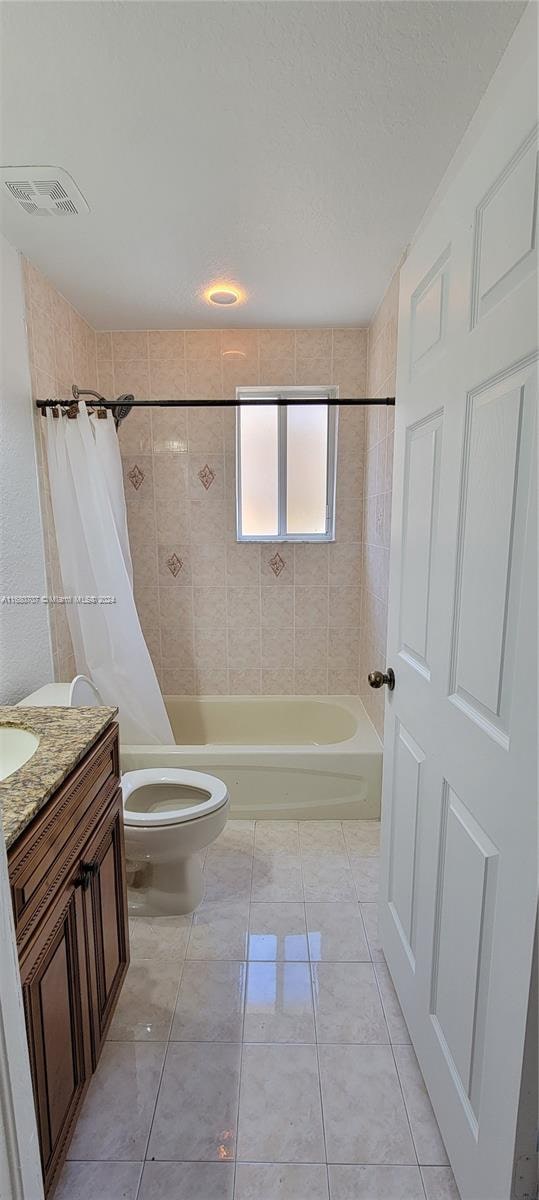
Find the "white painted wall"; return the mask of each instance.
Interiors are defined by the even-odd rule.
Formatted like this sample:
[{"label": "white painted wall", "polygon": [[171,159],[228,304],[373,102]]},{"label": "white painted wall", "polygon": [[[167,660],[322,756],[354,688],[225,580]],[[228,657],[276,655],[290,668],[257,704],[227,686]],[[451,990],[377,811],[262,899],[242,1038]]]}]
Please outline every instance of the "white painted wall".
[{"label": "white painted wall", "polygon": [[[8,595],[43,595],[47,592],[30,380],[21,264],[19,254],[4,238],[0,236],[0,597]],[[48,609],[45,604],[15,605],[0,603],[0,703],[14,703],[42,684],[53,679],[53,668]]]}]

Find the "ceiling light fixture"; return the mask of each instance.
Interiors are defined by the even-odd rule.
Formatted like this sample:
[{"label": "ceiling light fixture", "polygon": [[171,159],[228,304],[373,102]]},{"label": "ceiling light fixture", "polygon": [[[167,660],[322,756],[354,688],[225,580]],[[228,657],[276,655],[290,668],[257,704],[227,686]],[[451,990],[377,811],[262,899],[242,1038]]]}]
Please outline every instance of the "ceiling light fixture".
[{"label": "ceiling light fixture", "polygon": [[210,286],[204,293],[204,297],[208,303],[223,306],[229,306],[237,304],[244,298],[244,294],[238,288],[227,283],[220,283]]}]

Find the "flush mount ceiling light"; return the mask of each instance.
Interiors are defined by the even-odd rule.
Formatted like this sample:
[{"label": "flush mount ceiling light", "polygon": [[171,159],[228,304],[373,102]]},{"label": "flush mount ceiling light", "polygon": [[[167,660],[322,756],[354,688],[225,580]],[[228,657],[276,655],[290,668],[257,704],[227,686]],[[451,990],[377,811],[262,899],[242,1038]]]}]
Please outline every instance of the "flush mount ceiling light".
[{"label": "flush mount ceiling light", "polygon": [[222,352],[222,357],[239,357],[246,358],[246,353],[240,349],[227,349]]},{"label": "flush mount ceiling light", "polygon": [[204,293],[204,297],[208,303],[223,306],[231,306],[239,303],[244,299],[244,295],[240,289],[228,283],[217,283],[206,289]]}]

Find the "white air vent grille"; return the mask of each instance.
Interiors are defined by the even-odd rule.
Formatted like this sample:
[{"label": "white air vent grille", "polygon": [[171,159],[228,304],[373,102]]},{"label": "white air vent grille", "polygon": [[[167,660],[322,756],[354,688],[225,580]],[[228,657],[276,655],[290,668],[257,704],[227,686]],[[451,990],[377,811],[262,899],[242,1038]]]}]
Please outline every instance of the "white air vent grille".
[{"label": "white air vent grille", "polygon": [[24,212],[32,216],[77,215],[89,211],[87,203],[69,174],[61,168],[48,166],[42,167],[0,167],[0,178],[6,191]]}]

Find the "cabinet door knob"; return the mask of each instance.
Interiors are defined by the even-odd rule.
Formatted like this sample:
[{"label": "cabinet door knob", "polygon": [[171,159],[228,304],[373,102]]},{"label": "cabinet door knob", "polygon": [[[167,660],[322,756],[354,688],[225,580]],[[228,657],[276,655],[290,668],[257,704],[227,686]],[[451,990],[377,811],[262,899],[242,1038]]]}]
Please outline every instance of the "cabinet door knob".
[{"label": "cabinet door knob", "polygon": [[368,678],[369,685],[375,689],[379,689],[385,684],[391,692],[395,686],[395,677],[393,669],[390,666],[384,674],[380,669],[369,673]]},{"label": "cabinet door knob", "polygon": [[82,887],[83,890],[87,890],[90,885],[91,879],[97,875],[99,871],[99,862],[95,861],[89,862],[82,861],[80,864],[80,874],[75,883],[76,887]]}]

